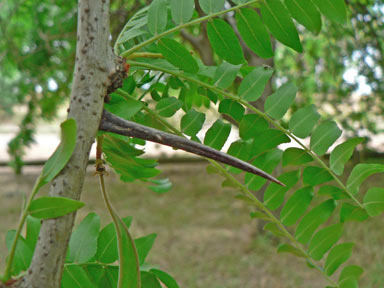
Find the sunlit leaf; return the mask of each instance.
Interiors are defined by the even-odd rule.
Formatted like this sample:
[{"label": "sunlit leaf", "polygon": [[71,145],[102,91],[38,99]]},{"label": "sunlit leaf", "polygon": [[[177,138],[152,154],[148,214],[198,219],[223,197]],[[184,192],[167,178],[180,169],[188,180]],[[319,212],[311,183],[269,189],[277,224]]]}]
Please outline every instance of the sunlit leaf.
[{"label": "sunlit leaf", "polygon": [[314,186],[328,182],[333,180],[334,178],[333,177],[326,169],[314,166],[309,166],[304,169],[303,176],[303,183],[309,185]]},{"label": "sunlit leaf", "polygon": [[347,193],[346,193],[340,188],[330,185],[325,185],[321,186],[318,192],[318,195],[325,195],[330,196],[335,200],[345,199],[349,199],[350,198]]},{"label": "sunlit leaf", "polygon": [[340,137],[342,132],[334,121],[325,121],[318,126],[313,133],[311,137],[310,146],[312,150],[320,156],[325,154],[330,146]]},{"label": "sunlit leaf", "polygon": [[26,243],[31,249],[33,251],[37,242],[41,226],[41,220],[32,216],[28,215],[26,220],[27,224],[26,236],[25,239]]},{"label": "sunlit leaf", "polygon": [[271,43],[269,34],[266,28],[261,20],[259,15],[255,10],[248,8],[241,8],[236,14],[236,21],[237,27],[241,36],[250,49],[258,55],[263,58],[269,58],[273,56],[273,51]]},{"label": "sunlit leaf", "polygon": [[96,287],[88,276],[87,274],[81,266],[75,265],[65,265],[64,267],[62,279],[62,283],[61,284],[63,288],[96,288]]},{"label": "sunlit leaf", "polygon": [[262,228],[266,231],[268,231],[274,234],[275,236],[280,237],[284,237],[285,235],[281,230],[277,224],[275,223],[269,222],[271,223],[268,223]]},{"label": "sunlit leaf", "polygon": [[[216,18],[207,23],[207,33],[209,41],[213,49],[217,54],[221,58],[234,65],[242,64],[246,62],[245,61],[242,49],[239,41],[232,27],[222,19]],[[215,0],[209,0],[211,1],[218,2]]]},{"label": "sunlit leaf", "polygon": [[197,134],[201,129],[205,121],[205,114],[203,113],[197,112],[196,110],[192,109],[186,113],[182,118],[180,123],[182,132],[190,136],[193,136]]},{"label": "sunlit leaf", "polygon": [[340,211],[340,222],[343,223],[349,221],[356,221],[360,222],[364,221],[369,218],[369,217],[366,210],[362,208],[349,203],[343,203],[341,208]]},{"label": "sunlit leaf", "polygon": [[311,257],[315,260],[319,261],[324,255],[340,238],[343,232],[343,224],[334,224],[334,225],[324,228],[318,231],[313,237],[309,245],[308,251]]},{"label": "sunlit leaf", "polygon": [[275,129],[268,129],[263,131],[255,138],[251,149],[251,153],[255,156],[260,154],[261,153],[274,148],[283,143],[288,143],[291,141],[290,139],[286,134],[279,130]]},{"label": "sunlit leaf", "polygon": [[300,53],[303,49],[299,38],[298,33],[288,10],[280,0],[266,0],[261,3],[260,8],[262,18],[265,24],[271,33],[277,40]]},{"label": "sunlit leaf", "polygon": [[296,191],[288,200],[281,211],[280,216],[281,221],[284,225],[289,226],[294,225],[300,217],[304,214],[312,200],[313,196],[313,187],[307,186]]},{"label": "sunlit leaf", "polygon": [[159,101],[156,106],[156,110],[159,114],[161,116],[166,117],[170,117],[172,116],[181,108],[182,104],[177,98],[173,97],[167,97],[169,98],[164,98]]},{"label": "sunlit leaf", "polygon": [[345,2],[344,0],[312,0],[315,5],[319,8],[320,12],[330,20],[339,23],[343,24],[346,22],[347,18],[347,11],[346,7]]},{"label": "sunlit leaf", "polygon": [[229,99],[224,99],[224,100],[220,102],[219,108],[219,112],[223,114],[226,114],[230,116],[237,121],[241,121],[245,111],[245,108],[240,104],[236,101]]},{"label": "sunlit leaf", "polygon": [[300,177],[300,170],[293,171],[287,172],[279,176],[278,179],[287,186],[284,187],[275,183],[271,183],[266,190],[264,194],[264,198],[263,200],[265,205],[271,210],[275,210],[282,205],[284,201],[285,193],[291,188],[299,181]]},{"label": "sunlit leaf", "polygon": [[233,82],[236,78],[237,74],[240,69],[242,65],[233,65],[225,61],[223,61],[223,63],[219,65],[215,72],[213,80],[213,84],[218,87],[224,89],[226,89],[231,86]]},{"label": "sunlit leaf", "polygon": [[185,46],[176,41],[168,38],[164,38],[159,41],[159,48],[161,53],[167,61],[177,67],[186,72],[193,73],[197,73],[199,69],[198,65],[196,61],[189,51],[185,47]]},{"label": "sunlit leaf", "polygon": [[356,146],[361,143],[366,139],[364,138],[353,138],[339,145],[331,152],[330,157],[330,168],[338,175],[342,175],[342,174],[344,170],[344,166],[348,161],[351,157]]},{"label": "sunlit leaf", "polygon": [[92,212],[87,215],[72,234],[69,243],[69,252],[67,257],[67,261],[74,263],[82,263],[86,262],[92,258],[96,254],[97,248],[97,242],[100,225],[100,217],[96,214]]},{"label": "sunlit leaf", "polygon": [[136,239],[135,238],[135,243],[139,259],[139,261],[140,265],[144,264],[147,256],[152,247],[157,236],[156,234],[149,234],[149,235]]},{"label": "sunlit leaf", "polygon": [[219,150],[223,147],[229,136],[231,129],[231,125],[223,122],[223,121],[219,119],[215,121],[215,122],[208,130],[205,136],[204,140],[204,144],[213,148],[217,150]]},{"label": "sunlit leaf", "polygon": [[289,129],[297,136],[301,138],[305,138],[310,135],[317,121],[319,120],[320,116],[318,112],[317,111],[316,106],[312,104],[306,107],[300,109],[295,112],[292,116],[290,121],[289,122]]},{"label": "sunlit leaf", "polygon": [[279,87],[278,90],[267,98],[264,105],[265,111],[268,115],[276,119],[281,119],[285,114],[291,105],[294,100],[297,92],[297,87],[293,83],[289,82]]},{"label": "sunlit leaf", "polygon": [[239,124],[239,131],[240,137],[244,140],[255,138],[257,139],[258,135],[262,132],[268,129],[268,123],[265,119],[260,116],[256,114],[248,114],[244,115],[240,123]]},{"label": "sunlit leaf", "polygon": [[[354,265],[348,265],[350,266],[345,266],[341,272],[339,278],[339,283],[341,283],[347,281],[348,279],[352,279],[357,281],[360,278],[364,271],[363,270],[360,266]],[[344,286],[344,288],[348,288],[348,286]],[[354,286],[349,286],[352,287]]]},{"label": "sunlit leaf", "polygon": [[337,245],[331,249],[327,257],[324,267],[325,273],[329,276],[331,276],[340,266],[341,265],[349,259],[352,253],[352,250],[354,246],[354,243],[343,243],[338,245]]},{"label": "sunlit leaf", "polygon": [[[11,270],[11,275],[17,276],[20,272],[25,271],[27,270],[31,262],[33,254],[33,251],[26,242],[24,238],[20,235],[18,238],[15,254],[12,265]],[[16,235],[16,231],[14,230],[9,230],[6,235],[5,240],[8,251],[11,249],[14,239]]]},{"label": "sunlit leaf", "polygon": [[384,211],[384,188],[380,188],[374,187],[376,188],[370,188],[367,192],[364,197],[364,206],[367,211],[368,214],[372,217],[379,215]]},{"label": "sunlit leaf", "polygon": [[40,197],[40,198],[33,200],[29,208],[28,213],[32,216],[41,219],[47,219],[60,217],[73,212],[83,207],[85,204],[82,202],[68,198],[62,197]]},{"label": "sunlit leaf", "polygon": [[126,98],[123,97],[115,93],[111,94],[111,99],[109,103],[106,103],[105,108],[108,111],[124,119],[129,120],[137,113],[143,108],[143,103],[140,101],[134,99]]},{"label": "sunlit leaf", "polygon": [[58,174],[65,166],[71,157],[75,147],[76,141],[76,121],[73,119],[69,119],[61,123],[61,142],[52,155],[47,161],[44,166],[39,181],[38,185],[39,188],[48,183],[55,178]]},{"label": "sunlit leaf", "polygon": [[269,68],[265,67],[257,67],[244,78],[240,85],[238,92],[239,97],[247,101],[255,101],[260,98],[264,90],[266,85],[273,74],[273,70]]},{"label": "sunlit leaf", "polygon": [[284,0],[285,4],[292,16],[294,18],[301,24],[314,34],[318,34],[320,32],[322,25],[321,16],[316,7],[311,1],[305,0]]},{"label": "sunlit leaf", "polygon": [[370,176],[377,173],[383,173],[384,171],[384,165],[378,164],[357,164],[353,169],[347,180],[347,190],[353,194],[357,194],[359,190],[360,185]]},{"label": "sunlit leaf", "polygon": [[195,5],[194,0],[170,0],[170,4],[172,16],[173,21],[178,25],[186,23],[191,19],[194,11]]},{"label": "sunlit leaf", "polygon": [[[257,157],[252,163],[255,166],[264,171],[268,173],[272,173],[273,171],[279,163],[281,159],[282,151],[278,149],[274,149],[274,150],[269,151]],[[259,189],[265,184],[267,180],[266,179],[254,174],[249,173],[245,173],[245,183],[250,190],[255,190],[255,191]]]},{"label": "sunlit leaf", "polygon": [[141,274],[141,287],[144,288],[162,288],[162,287],[159,281],[155,275],[155,274],[150,272],[142,271]]},{"label": "sunlit leaf", "polygon": [[306,256],[302,251],[296,248],[289,244],[280,244],[277,250],[278,253],[290,253],[294,255],[299,257],[303,257],[305,258]]},{"label": "sunlit leaf", "polygon": [[152,269],[149,271],[156,275],[157,278],[168,288],[179,288],[179,286],[176,281],[172,276],[165,272],[157,269]]},{"label": "sunlit leaf", "polygon": [[157,35],[165,31],[167,22],[167,16],[168,12],[167,5],[167,0],[155,0],[150,4],[148,12],[148,28],[151,34],[156,35]]},{"label": "sunlit leaf", "polygon": [[215,13],[221,11],[224,7],[225,0],[199,0],[199,3],[201,8],[206,14],[210,14]]},{"label": "sunlit leaf", "polygon": [[306,151],[299,148],[289,148],[284,151],[283,156],[283,166],[292,165],[300,165],[308,163],[313,161],[313,159]]},{"label": "sunlit leaf", "polygon": [[311,238],[316,229],[322,224],[326,222],[332,214],[336,206],[336,202],[332,199],[329,199],[314,208],[303,217],[298,226],[295,232],[295,236],[298,241],[304,244],[306,244]]}]

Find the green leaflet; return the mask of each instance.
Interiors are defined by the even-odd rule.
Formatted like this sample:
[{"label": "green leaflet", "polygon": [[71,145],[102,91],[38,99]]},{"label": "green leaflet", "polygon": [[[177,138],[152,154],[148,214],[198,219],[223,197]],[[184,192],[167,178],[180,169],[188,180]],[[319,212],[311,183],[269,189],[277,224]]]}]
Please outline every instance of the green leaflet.
[{"label": "green leaflet", "polygon": [[219,150],[224,146],[225,142],[226,142],[231,130],[231,125],[223,122],[223,121],[219,119],[215,121],[215,122],[208,130],[205,136],[204,140],[204,144],[213,148],[217,150]]},{"label": "green leaflet", "polygon": [[69,243],[69,252],[67,256],[67,261],[74,263],[82,263],[86,262],[92,258],[96,254],[97,248],[97,242],[100,225],[100,217],[96,214],[92,212],[87,215],[82,221],[77,228],[72,234]]},{"label": "green leaflet", "polygon": [[313,196],[313,187],[307,186],[296,191],[288,200],[281,211],[280,216],[281,221],[284,225],[289,226],[294,225],[297,221],[305,212],[312,200]]},{"label": "green leaflet", "polygon": [[215,13],[220,11],[224,8],[225,0],[199,0],[199,3],[201,8],[206,14],[210,14]]},{"label": "green leaflet", "polygon": [[349,259],[352,253],[352,250],[354,246],[354,243],[343,243],[338,245],[337,245],[331,249],[327,257],[324,267],[325,273],[329,276],[331,276],[340,266],[341,265]]},{"label": "green leaflet", "polygon": [[143,288],[162,288],[162,287],[159,281],[154,274],[150,272],[142,271],[141,273],[141,277],[142,281],[141,286]]},{"label": "green leaflet", "polygon": [[384,188],[380,188],[374,187],[375,188],[370,188],[365,195],[363,203],[366,210],[368,214],[372,217],[380,215],[384,210]]},{"label": "green leaflet", "polygon": [[296,239],[301,243],[306,244],[311,238],[316,229],[322,224],[326,222],[332,214],[336,206],[336,202],[332,199],[329,199],[314,208],[309,212],[305,215],[297,227],[295,234]]},{"label": "green leaflet", "polygon": [[283,187],[275,183],[271,183],[268,187],[265,192],[263,201],[266,206],[271,210],[275,210],[281,206],[284,201],[285,193],[291,188],[299,181],[300,177],[300,170],[293,171],[287,172],[279,176],[278,179],[287,186]]},{"label": "green leaflet", "polygon": [[75,265],[65,265],[64,267],[62,279],[61,287],[66,288],[96,288],[96,286],[94,285],[89,277],[85,271],[81,266]]},{"label": "green leaflet", "polygon": [[297,88],[294,84],[289,82],[285,84],[278,88],[278,90],[267,98],[264,105],[265,112],[270,116],[276,119],[281,119],[285,114],[293,102],[296,96]]},{"label": "green leaflet", "polygon": [[[341,272],[339,278],[339,283],[345,282],[351,279],[355,280],[357,285],[357,280],[360,278],[364,271],[363,270],[360,266],[354,265],[348,265],[350,266],[345,266]],[[353,286],[344,286],[344,288],[351,287],[355,287]]]},{"label": "green leaflet", "polygon": [[[255,166],[264,171],[268,173],[272,173],[273,171],[279,163],[281,159],[282,151],[278,149],[274,149],[274,150],[269,151],[257,157],[252,163]],[[267,180],[257,175],[249,173],[245,173],[245,183],[250,190],[255,190],[255,191],[259,189],[264,185]]]},{"label": "green leaflet", "polygon": [[241,36],[250,49],[258,55],[263,58],[268,58],[273,57],[274,53],[272,47],[269,34],[266,28],[260,18],[259,14],[255,10],[248,8],[241,8],[236,14],[236,21],[237,27]]},{"label": "green leaflet", "polygon": [[245,108],[239,103],[236,101],[229,99],[224,99],[224,100],[220,102],[219,108],[219,112],[223,114],[227,114],[227,115],[232,117],[235,120],[239,122],[240,122],[245,112]]},{"label": "green leaflet", "polygon": [[[207,23],[207,34],[211,45],[213,49],[217,54],[221,58],[234,65],[242,64],[246,62],[244,58],[243,52],[239,41],[237,37],[231,26],[223,20],[218,18],[216,18]],[[217,1],[213,0],[211,1]]]},{"label": "green leaflet", "polygon": [[341,208],[340,211],[340,222],[343,223],[349,221],[357,221],[361,222],[364,221],[369,218],[368,214],[367,214],[366,210],[363,209],[357,206],[353,205],[349,203],[343,203]]},{"label": "green leaflet", "polygon": [[338,175],[342,175],[342,174],[344,170],[344,166],[348,161],[351,157],[356,146],[361,143],[366,139],[364,138],[353,138],[339,145],[331,152],[330,157],[330,168]]},{"label": "green leaflet", "polygon": [[38,239],[38,238],[41,226],[41,220],[32,216],[28,215],[26,220],[27,224],[26,236],[25,239],[26,243],[30,248],[33,252]]},{"label": "green leaflet", "polygon": [[145,262],[145,260],[151,249],[157,236],[158,235],[153,233],[143,237],[138,238],[134,240],[138,255],[140,265],[144,264]]},{"label": "green leaflet", "polygon": [[44,165],[43,170],[38,180],[37,189],[41,188],[43,186],[48,183],[56,177],[65,166],[71,157],[75,147],[76,143],[76,129],[77,131],[76,122],[74,119],[69,119],[61,123],[61,141],[59,145]]},{"label": "green leaflet", "polygon": [[278,253],[290,253],[296,256],[305,258],[306,256],[303,252],[289,244],[280,244],[277,250]]},{"label": "green leaflet", "polygon": [[190,136],[195,136],[201,129],[205,121],[205,114],[203,113],[197,112],[196,110],[192,109],[186,113],[182,118],[180,123],[181,129],[182,132]]},{"label": "green leaflet", "polygon": [[[250,141],[238,140],[234,142],[233,142],[229,148],[227,152],[227,154],[231,155],[237,158],[242,160],[247,161],[250,159],[251,155],[250,150],[251,152],[251,145]],[[234,167],[230,167],[229,170],[231,173],[238,174],[242,172],[242,170]]]},{"label": "green leaflet", "polygon": [[325,121],[318,126],[313,133],[311,137],[310,146],[312,150],[320,156],[325,154],[330,146],[340,137],[342,132],[334,121]]},{"label": "green leaflet", "polygon": [[159,41],[159,48],[161,53],[167,61],[177,67],[186,72],[193,73],[197,73],[199,69],[198,65],[195,59],[185,47],[185,46],[176,41],[168,38],[164,38]]},{"label": "green leaflet", "polygon": [[171,12],[173,21],[178,25],[186,23],[192,18],[195,6],[194,0],[170,0]]},{"label": "green leaflet", "polygon": [[319,119],[320,117],[319,113],[317,111],[316,106],[312,104],[306,107],[300,109],[295,112],[292,116],[289,122],[289,129],[297,136],[301,138],[305,138],[310,135],[312,131],[314,126]]},{"label": "green leaflet", "polygon": [[335,200],[345,199],[349,199],[350,198],[348,194],[346,193],[340,188],[330,185],[322,185],[318,191],[318,195],[320,196],[323,195],[330,196]]},{"label": "green leaflet", "polygon": [[182,104],[177,98],[173,97],[167,97],[169,98],[164,98],[159,101],[156,106],[156,110],[159,114],[161,116],[166,117],[170,117],[172,116],[181,108]]},{"label": "green leaflet", "polygon": [[179,288],[179,286],[174,278],[167,273],[163,271],[156,269],[152,269],[149,271],[156,275],[157,278],[163,283],[164,283],[167,288]]},{"label": "green leaflet", "polygon": [[303,183],[306,184],[313,186],[316,186],[330,181],[333,180],[333,177],[326,169],[314,166],[309,166],[304,169],[303,176]]},{"label": "green leaflet", "polygon": [[357,194],[360,186],[365,180],[367,178],[372,175],[376,173],[380,173],[384,172],[384,165],[378,164],[357,164],[353,169],[347,181],[347,188],[349,192],[353,194]]},{"label": "green leaflet", "polygon": [[168,192],[172,187],[172,182],[168,179],[170,178],[165,178],[161,179],[148,179],[148,182],[151,183],[155,184],[155,186],[149,186],[148,188],[153,191],[159,194],[162,194]]},{"label": "green leaflet", "polygon": [[[31,262],[33,254],[33,249],[31,249],[25,239],[20,235],[18,238],[17,244],[15,252],[15,257],[14,257],[11,269],[11,275],[15,276],[19,274],[23,271],[27,270]],[[14,230],[9,230],[6,235],[5,240],[8,251],[11,249],[14,239],[16,235],[16,231]]]},{"label": "green leaflet", "polygon": [[239,131],[240,137],[244,140],[246,140],[258,137],[260,133],[268,129],[268,123],[265,119],[260,116],[256,114],[247,114],[245,115],[244,115],[240,123],[239,124]]},{"label": "green leaflet", "polygon": [[144,151],[134,148],[132,144],[126,140],[121,139],[111,135],[109,135],[104,137],[103,146],[103,151],[106,157],[106,160],[112,167],[117,173],[121,175],[120,179],[125,182],[130,182],[134,181],[138,179],[142,180],[146,180],[149,178],[157,176],[160,172],[160,171],[154,168],[158,165],[156,161],[149,159],[144,159],[135,157],[141,155],[142,155]]},{"label": "green leaflet", "polygon": [[251,218],[261,219],[264,220],[269,221],[272,219],[269,216],[262,212],[258,211],[253,211],[255,212],[251,212],[250,215]]},{"label": "green leaflet", "polygon": [[311,257],[315,260],[319,261],[324,255],[340,238],[342,234],[343,230],[343,225],[339,223],[322,229],[317,232],[313,237],[309,245],[308,251]]},{"label": "green leaflet", "polygon": [[321,16],[316,7],[311,1],[307,0],[284,0],[285,4],[292,16],[294,18],[301,24],[314,34],[318,34],[320,32],[322,25]]},{"label": "green leaflet", "polygon": [[117,287],[119,268],[118,266],[105,266],[94,264],[90,264],[88,265],[82,265],[81,267],[87,272],[88,276],[93,282],[93,283],[97,283],[97,288],[115,288]]},{"label": "green leaflet", "polygon": [[[118,258],[116,231],[113,223],[110,223],[104,227],[100,232],[98,236],[97,243],[97,250],[95,255],[95,259],[100,262],[107,264],[115,262]],[[132,217],[127,217],[122,219],[128,228],[130,227],[132,221]]]},{"label": "green leaflet", "polygon": [[157,35],[165,31],[167,23],[167,16],[168,12],[167,5],[167,0],[155,0],[150,4],[148,12],[148,28],[149,30],[152,35]]},{"label": "green leaflet", "polygon": [[277,40],[286,45],[301,53],[303,50],[297,31],[289,12],[282,2],[279,0],[266,0],[261,3],[260,8],[261,13],[263,21],[271,33]]},{"label": "green leaflet", "polygon": [[289,148],[284,151],[283,156],[283,166],[292,165],[300,165],[314,161],[313,160],[313,159],[306,151],[299,148]]},{"label": "green leaflet", "polygon": [[222,89],[226,89],[230,87],[235,79],[236,79],[237,74],[240,69],[242,65],[241,64],[237,65],[233,65],[225,61],[218,66],[218,67],[215,72],[213,80],[213,85],[214,85]]},{"label": "green leaflet", "polygon": [[347,17],[347,11],[346,6],[344,0],[312,0],[313,3],[319,8],[320,12],[330,20],[334,22],[336,22],[342,24],[346,23]]},{"label": "green leaflet", "polygon": [[251,153],[255,156],[260,154],[261,153],[276,147],[280,144],[285,143],[289,143],[291,140],[286,134],[279,130],[275,129],[268,129],[263,131],[254,139],[253,144],[251,148]]},{"label": "green leaflet", "polygon": [[41,219],[46,219],[55,218],[66,215],[75,211],[83,207],[85,204],[82,202],[67,198],[63,197],[41,197],[32,201],[28,211],[29,215]]},{"label": "green leaflet", "polygon": [[143,108],[143,103],[140,101],[128,98],[125,98],[115,93],[111,94],[111,98],[110,102],[105,104],[105,109],[110,112],[124,119],[129,120],[137,113]]},{"label": "green leaflet", "polygon": [[273,70],[269,68],[265,67],[257,67],[244,78],[240,85],[238,92],[239,97],[247,101],[254,101],[258,100],[261,96],[264,90],[266,85],[273,74]]},{"label": "green leaflet", "polygon": [[274,234],[275,236],[280,237],[285,237],[285,234],[280,230],[279,226],[275,223],[269,222],[271,223],[268,223],[262,228],[266,231],[268,231]]}]

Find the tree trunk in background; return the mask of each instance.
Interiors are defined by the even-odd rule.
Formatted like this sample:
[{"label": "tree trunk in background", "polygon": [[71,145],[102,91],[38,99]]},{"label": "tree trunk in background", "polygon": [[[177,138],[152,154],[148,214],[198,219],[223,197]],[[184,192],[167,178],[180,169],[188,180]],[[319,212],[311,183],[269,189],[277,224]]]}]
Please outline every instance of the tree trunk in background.
[{"label": "tree trunk in background", "polygon": [[[77,125],[77,131],[76,146],[73,154],[66,166],[51,184],[49,195],[54,196],[67,197],[78,200],[80,197],[91,147],[94,141],[99,126],[104,100],[110,82],[110,75],[115,74],[117,59],[113,54],[109,41],[109,0],[79,0],[78,9],[78,25],[75,69],[68,118],[75,118]],[[38,241],[31,265],[26,276],[13,287],[44,288],[59,288],[61,280],[67,248],[75,218],[75,213],[60,218],[43,221]]]}]

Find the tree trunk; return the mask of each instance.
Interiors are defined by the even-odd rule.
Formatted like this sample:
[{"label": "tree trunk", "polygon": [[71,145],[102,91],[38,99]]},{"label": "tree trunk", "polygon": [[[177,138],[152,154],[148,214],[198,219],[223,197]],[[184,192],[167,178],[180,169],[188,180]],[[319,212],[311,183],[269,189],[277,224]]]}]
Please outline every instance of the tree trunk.
[{"label": "tree trunk", "polygon": [[[108,87],[111,83],[111,78],[116,72],[118,58],[114,56],[109,41],[109,0],[79,0],[78,7],[78,25],[76,59],[70,105],[68,117],[76,120],[77,128],[76,146],[73,154],[66,166],[50,185],[50,196],[56,196],[67,197],[78,200],[80,197],[91,147],[94,141],[100,123],[104,100]],[[27,274],[15,287],[42,288],[59,288],[61,280],[67,248],[75,218],[75,213],[55,219],[45,220],[42,226],[32,262]]]}]

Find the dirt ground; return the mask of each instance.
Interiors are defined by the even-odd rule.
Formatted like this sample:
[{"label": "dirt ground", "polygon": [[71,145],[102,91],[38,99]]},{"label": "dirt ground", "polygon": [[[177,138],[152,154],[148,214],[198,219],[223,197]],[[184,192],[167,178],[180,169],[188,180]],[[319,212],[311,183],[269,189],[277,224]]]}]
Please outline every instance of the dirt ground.
[{"label": "dirt ground", "polygon": [[[317,272],[308,268],[303,260],[290,255],[281,255],[276,253],[276,248],[281,240],[264,233],[259,233],[257,222],[249,217],[250,207],[233,198],[238,192],[228,188],[221,188],[222,177],[215,175],[208,175],[205,171],[205,164],[162,164],[163,175],[170,178],[173,183],[173,190],[163,195],[159,195],[147,189],[140,183],[123,183],[111,173],[106,182],[111,195],[111,199],[121,216],[133,216],[132,232],[135,238],[151,233],[157,233],[158,237],[148,259],[149,263],[157,265],[172,274],[178,281],[181,287],[190,288],[272,288],[323,287],[327,284]],[[384,222],[382,215],[364,224],[358,223],[347,223],[344,241],[355,241],[356,245],[351,260],[347,263],[363,265],[365,272],[361,287],[378,288],[384,287]],[[41,167],[26,167],[24,176],[15,176],[8,168],[0,168],[0,268],[4,267],[6,252],[4,241],[6,231],[16,227],[23,195],[29,193]],[[102,227],[110,221],[99,191],[97,181],[90,170],[86,179],[82,199],[87,204],[78,214],[78,221],[92,210],[101,215]],[[384,178],[375,178],[371,181],[382,181]]]}]

